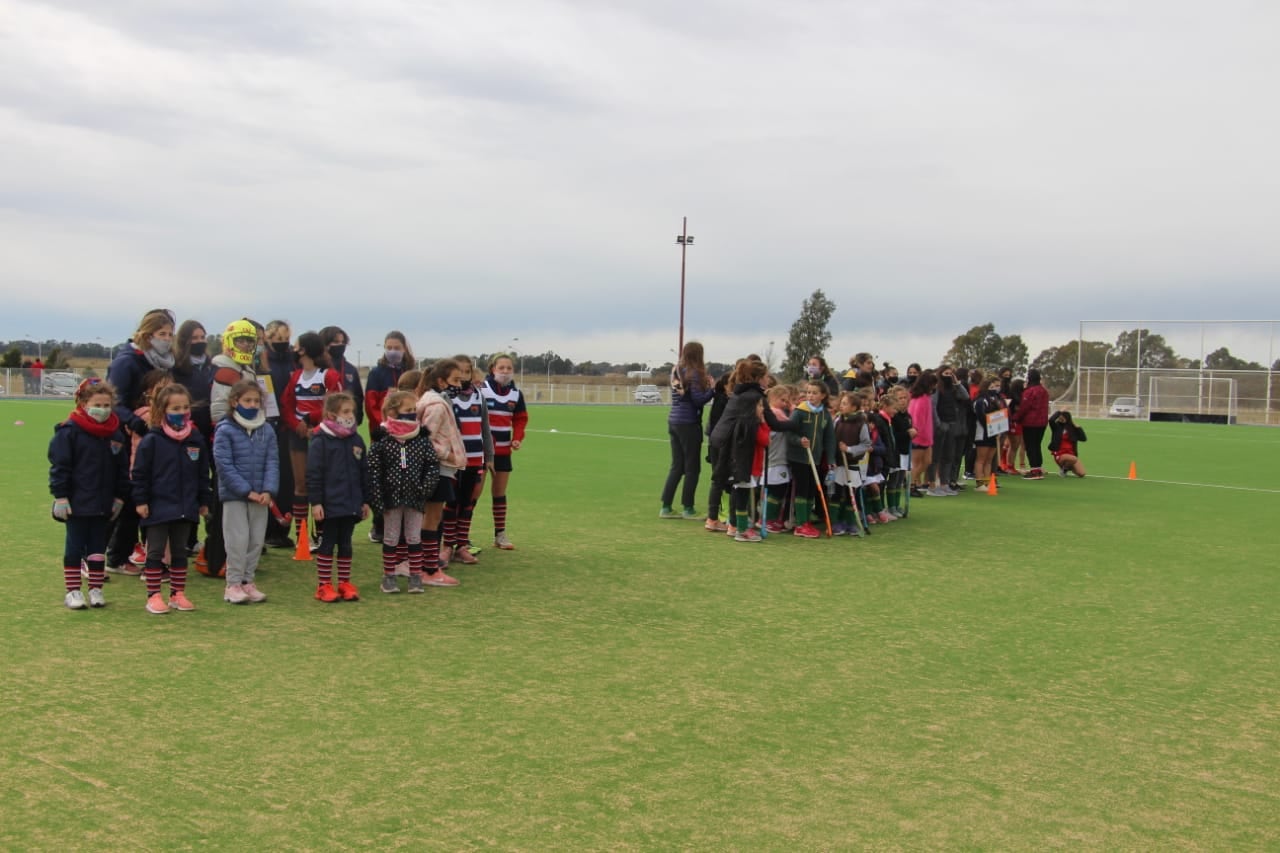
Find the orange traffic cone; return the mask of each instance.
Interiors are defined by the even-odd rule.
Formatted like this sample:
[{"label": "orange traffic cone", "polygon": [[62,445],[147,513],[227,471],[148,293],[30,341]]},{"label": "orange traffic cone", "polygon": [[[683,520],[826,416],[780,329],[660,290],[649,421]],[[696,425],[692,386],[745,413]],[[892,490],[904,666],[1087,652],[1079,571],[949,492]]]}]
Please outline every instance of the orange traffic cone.
[{"label": "orange traffic cone", "polygon": [[309,531],[309,512],[308,515],[303,517],[301,526],[297,535],[297,542],[293,559],[296,561],[304,561],[308,562],[312,560]]},{"label": "orange traffic cone", "polygon": [[1129,469],[1128,478],[1130,480],[1138,480],[1136,465],[1136,461],[1131,461]]},{"label": "orange traffic cone", "polygon": [[994,496],[998,494],[997,476],[993,472],[990,477],[987,494]]}]

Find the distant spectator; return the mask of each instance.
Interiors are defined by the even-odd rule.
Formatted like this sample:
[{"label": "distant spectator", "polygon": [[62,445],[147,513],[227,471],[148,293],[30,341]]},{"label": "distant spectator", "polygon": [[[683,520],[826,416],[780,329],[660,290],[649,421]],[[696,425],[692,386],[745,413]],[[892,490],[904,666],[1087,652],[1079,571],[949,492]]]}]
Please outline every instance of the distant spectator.
[{"label": "distant spectator", "polygon": [[1087,440],[1084,429],[1074,423],[1071,413],[1067,410],[1062,410],[1052,414],[1049,419],[1050,436],[1049,449],[1059,468],[1060,475],[1065,478],[1070,471],[1080,478],[1085,478],[1086,471],[1079,457],[1079,444]]},{"label": "distant spectator", "polygon": [[1048,422],[1049,402],[1047,391],[1041,383],[1041,375],[1039,369],[1031,368],[1027,375],[1027,387],[1022,396],[1020,404],[1015,413],[1015,417],[1022,428],[1030,469],[1027,473],[1023,475],[1025,479],[1040,479],[1044,478],[1043,463],[1044,436]]}]

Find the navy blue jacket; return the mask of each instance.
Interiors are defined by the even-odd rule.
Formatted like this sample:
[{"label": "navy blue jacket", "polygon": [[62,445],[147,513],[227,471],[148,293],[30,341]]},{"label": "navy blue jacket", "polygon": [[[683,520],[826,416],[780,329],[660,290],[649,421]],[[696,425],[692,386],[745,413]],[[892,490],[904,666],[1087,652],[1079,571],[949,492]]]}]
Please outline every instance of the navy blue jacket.
[{"label": "navy blue jacket", "polygon": [[74,517],[110,516],[114,499],[128,500],[129,495],[128,471],[131,441],[121,428],[108,437],[96,438],[69,420],[56,425],[48,450],[50,491],[55,498],[68,498]]},{"label": "navy blue jacket", "polygon": [[246,501],[250,492],[268,493],[274,495],[279,492],[279,452],[276,431],[269,425],[265,424],[250,432],[240,425],[232,415],[219,425],[216,431],[213,447],[219,496],[222,501]]},{"label": "navy blue jacket", "polygon": [[147,423],[133,413],[141,406],[142,382],[144,375],[153,369],[141,351],[130,345],[127,349],[120,351],[111,362],[107,371],[107,381],[116,389],[117,395],[114,410],[121,423],[126,425],[136,434],[145,434],[148,430]]},{"label": "navy blue jacket", "polygon": [[191,364],[186,368],[175,365],[172,371],[174,381],[184,386],[189,391],[192,408],[191,418],[199,431],[211,441],[213,433],[213,426],[210,406],[211,390],[213,382],[213,369],[210,358],[202,364]]},{"label": "navy blue jacket", "polygon": [[367,461],[364,441],[357,432],[343,439],[330,435],[322,426],[313,432],[308,450],[306,477],[307,499],[310,504],[322,506],[326,517],[359,517],[364,504],[368,503]]},{"label": "navy blue jacket", "polygon": [[200,506],[211,507],[210,454],[204,439],[194,428],[185,440],[178,441],[171,438],[158,426],[144,436],[136,451],[132,472],[132,494],[135,505],[148,504],[149,516],[139,522],[142,527],[177,521],[198,521]]},{"label": "navy blue jacket", "polygon": [[363,423],[364,415],[364,393],[359,373],[356,366],[344,359],[340,362],[335,360],[330,367],[337,372],[341,378],[342,389],[353,396],[355,403],[355,414],[358,426]]},{"label": "navy blue jacket", "polygon": [[706,374],[695,369],[683,369],[676,367],[671,371],[671,407],[667,422],[671,426],[679,425],[700,424],[704,406],[714,398],[715,392],[714,385],[705,388]]}]

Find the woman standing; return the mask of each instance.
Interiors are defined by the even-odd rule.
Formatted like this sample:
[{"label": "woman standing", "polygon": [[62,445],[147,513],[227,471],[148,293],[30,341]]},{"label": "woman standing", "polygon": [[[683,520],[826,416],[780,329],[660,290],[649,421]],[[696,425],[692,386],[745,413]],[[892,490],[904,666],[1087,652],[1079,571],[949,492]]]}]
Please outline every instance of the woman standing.
[{"label": "woman standing", "polygon": [[[673,367],[670,376],[671,408],[668,418],[668,429],[671,451],[671,464],[661,498],[660,518],[680,518],[697,520],[701,518],[694,505],[702,460],[702,410],[714,395],[714,385],[705,368],[703,344],[690,340],[685,344],[678,364]],[[676,490],[683,477],[684,483],[681,498],[682,512],[678,513],[672,508]]]}]

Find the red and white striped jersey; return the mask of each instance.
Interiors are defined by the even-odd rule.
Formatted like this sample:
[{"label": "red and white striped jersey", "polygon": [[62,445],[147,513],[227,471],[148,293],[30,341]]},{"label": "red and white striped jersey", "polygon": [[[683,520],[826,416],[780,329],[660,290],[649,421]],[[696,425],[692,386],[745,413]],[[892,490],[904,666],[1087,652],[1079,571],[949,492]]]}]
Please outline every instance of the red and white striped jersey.
[{"label": "red and white striped jersey", "polygon": [[512,384],[503,388],[490,374],[480,388],[488,408],[491,437],[493,441],[495,455],[509,456],[511,452],[511,443],[513,439],[523,442],[528,418],[527,410],[522,393]]},{"label": "red and white striped jersey", "polygon": [[464,386],[464,390],[452,399],[454,414],[466,453],[468,468],[484,467],[483,419],[485,402],[479,391]]}]

